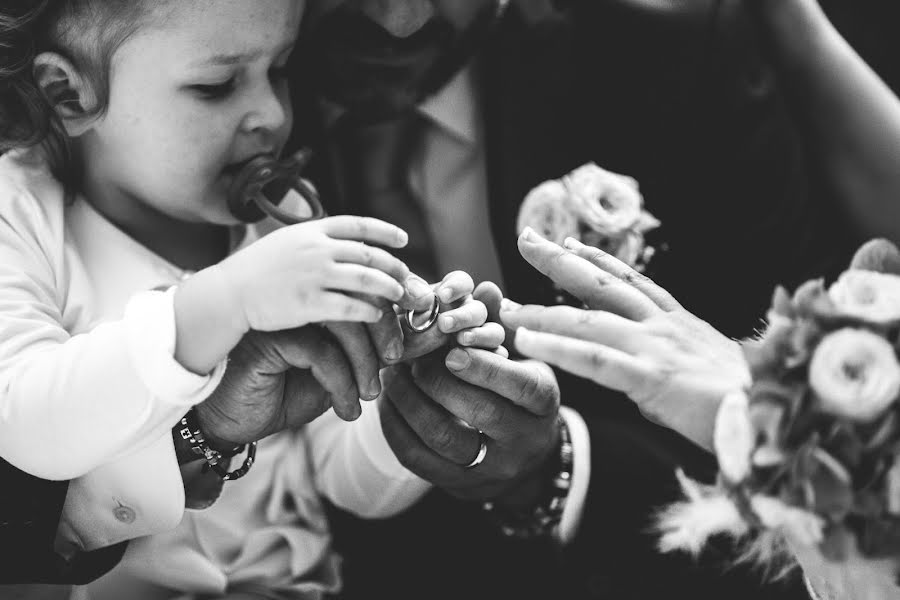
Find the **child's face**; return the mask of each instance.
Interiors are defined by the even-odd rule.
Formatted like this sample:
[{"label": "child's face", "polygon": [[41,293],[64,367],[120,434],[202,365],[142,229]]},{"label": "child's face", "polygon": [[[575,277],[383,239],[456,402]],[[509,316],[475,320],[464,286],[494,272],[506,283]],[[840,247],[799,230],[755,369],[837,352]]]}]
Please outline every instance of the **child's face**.
[{"label": "child's face", "polygon": [[135,203],[133,214],[150,209],[184,221],[229,224],[236,222],[227,209],[227,193],[234,176],[248,160],[260,154],[280,152],[290,131],[292,116],[284,67],[293,46],[305,4],[304,0],[180,0],[129,39],[115,53],[111,63],[109,108],[80,142],[87,175],[94,187],[101,187],[118,202]]}]

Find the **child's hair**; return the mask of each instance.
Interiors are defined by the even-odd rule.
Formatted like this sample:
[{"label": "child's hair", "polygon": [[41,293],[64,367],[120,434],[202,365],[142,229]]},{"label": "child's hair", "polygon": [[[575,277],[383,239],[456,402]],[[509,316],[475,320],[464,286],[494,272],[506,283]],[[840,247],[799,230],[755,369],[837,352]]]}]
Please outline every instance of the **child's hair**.
[{"label": "child's hair", "polygon": [[[4,0],[0,13],[0,154],[10,149],[43,146],[52,171],[69,188],[77,183],[68,136],[56,111],[37,85],[33,72],[34,58],[45,51],[56,52],[71,62],[90,88],[94,102],[91,106],[82,106],[88,116],[100,115],[107,109],[110,65],[113,54],[140,26],[149,10],[166,3],[159,0]],[[56,100],[62,102],[77,100],[64,97]]]}]

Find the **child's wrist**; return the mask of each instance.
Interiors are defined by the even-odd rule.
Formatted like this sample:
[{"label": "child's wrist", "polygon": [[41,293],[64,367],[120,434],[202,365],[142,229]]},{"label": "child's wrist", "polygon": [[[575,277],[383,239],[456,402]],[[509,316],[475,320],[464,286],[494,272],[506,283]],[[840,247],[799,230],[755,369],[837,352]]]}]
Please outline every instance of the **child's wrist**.
[{"label": "child's wrist", "polygon": [[229,325],[242,336],[250,331],[250,325],[246,310],[244,308],[240,291],[240,285],[231,274],[226,265],[220,263],[205,270],[207,276],[210,280],[211,289],[210,293],[216,297],[224,317]]},{"label": "child's wrist", "polygon": [[235,302],[225,280],[213,267],[199,272],[181,283],[176,290],[175,297],[176,341],[175,358],[185,369],[198,374],[208,374],[220,361],[224,359],[247,331],[246,320],[242,311],[235,310]]}]

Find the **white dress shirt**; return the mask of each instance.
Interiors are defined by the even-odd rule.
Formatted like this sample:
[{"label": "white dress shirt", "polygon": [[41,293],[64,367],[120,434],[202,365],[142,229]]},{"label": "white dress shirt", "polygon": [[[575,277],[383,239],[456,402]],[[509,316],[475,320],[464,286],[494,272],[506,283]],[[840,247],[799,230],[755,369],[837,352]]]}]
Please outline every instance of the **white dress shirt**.
[{"label": "white dress shirt", "polygon": [[[476,281],[493,281],[503,289],[504,285],[489,216],[483,120],[472,69],[468,68],[462,71],[444,88],[419,106],[419,111],[430,123],[424,134],[423,151],[410,166],[409,183],[414,196],[420,204],[433,244],[438,266],[442,274],[457,269],[470,273]],[[590,480],[590,442],[588,430],[582,418],[574,410],[564,407],[562,413],[570,430],[574,452],[573,479],[559,531],[562,542],[571,540],[578,528]]]},{"label": "white dress shirt", "polygon": [[[67,206],[61,187],[36,155],[12,153],[0,159],[0,455],[22,469],[44,478],[72,478],[59,529],[63,549],[87,550],[147,535],[130,545],[122,564],[96,584],[96,597],[120,598],[124,588],[131,599],[169,598],[181,593],[222,593],[229,587],[260,584],[290,597],[313,597],[339,583],[320,496],[364,517],[386,517],[404,509],[422,496],[429,486],[399,464],[383,436],[376,403],[365,403],[362,418],[348,425],[329,412],[305,428],[276,435],[261,442],[256,464],[245,479],[228,483],[213,508],[185,513],[183,486],[170,431],[189,407],[205,399],[220,381],[225,362],[204,378],[186,371],[173,358],[175,342],[174,291],[146,291],[174,286],[187,274],[128,237],[80,198]],[[259,239],[255,227],[235,228],[235,250]],[[80,588],[76,597],[88,597],[92,590]]]}]

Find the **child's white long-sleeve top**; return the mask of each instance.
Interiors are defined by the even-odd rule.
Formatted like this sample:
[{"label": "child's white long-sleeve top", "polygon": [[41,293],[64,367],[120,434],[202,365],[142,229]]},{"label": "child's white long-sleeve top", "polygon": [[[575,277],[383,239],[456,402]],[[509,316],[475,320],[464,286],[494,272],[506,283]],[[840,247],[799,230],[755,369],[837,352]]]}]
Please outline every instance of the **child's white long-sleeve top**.
[{"label": "child's white long-sleeve top", "polygon": [[[251,577],[259,562],[281,565],[282,581],[300,577],[304,568],[314,566],[327,545],[327,527],[319,505],[319,493],[347,509],[368,516],[386,516],[407,507],[422,495],[428,486],[398,463],[383,437],[374,402],[359,421],[348,427],[329,412],[311,426],[264,440],[250,477],[226,484],[219,503],[184,520],[184,492],[170,431],[189,407],[207,398],[221,378],[224,363],[207,376],[192,375],[174,360],[175,331],[173,293],[157,291],[175,285],[186,274],[125,235],[81,198],[67,206],[62,188],[35,153],[0,156],[0,456],[21,469],[44,478],[72,479],[60,525],[60,538],[78,548],[91,549],[180,527],[165,541],[188,574],[182,589],[217,589],[236,577]],[[251,243],[258,235],[254,227],[235,229],[235,248]],[[236,529],[232,536],[214,530],[223,522]],[[147,541],[128,551],[131,557]]]}]

